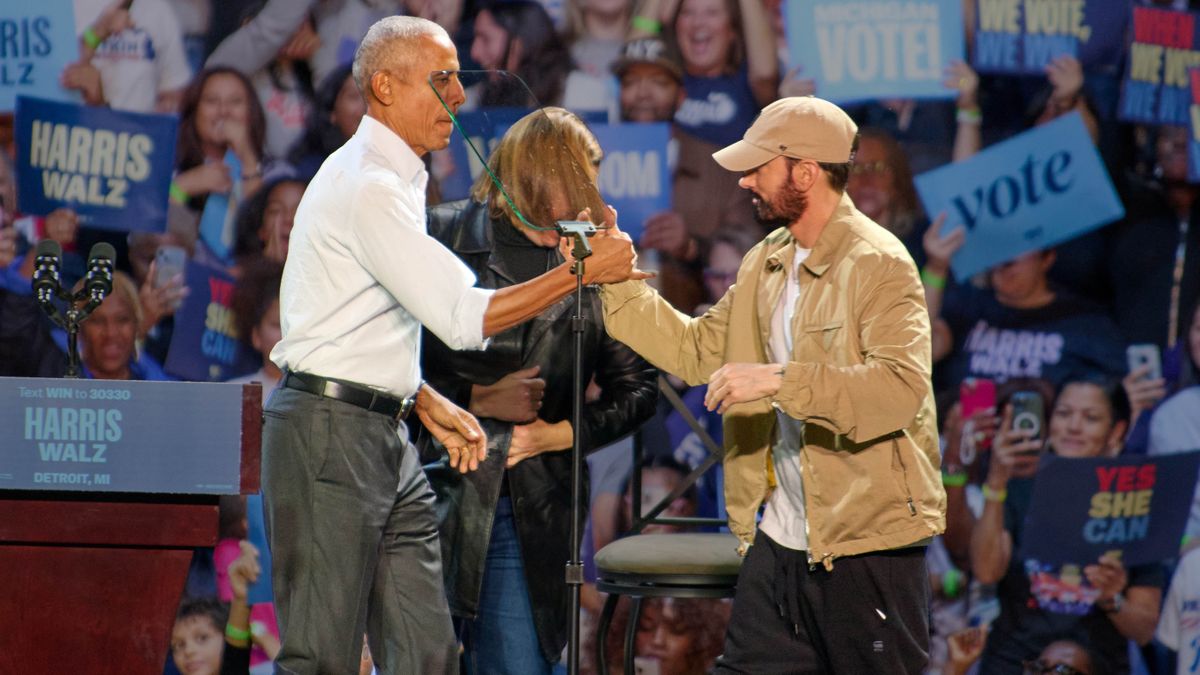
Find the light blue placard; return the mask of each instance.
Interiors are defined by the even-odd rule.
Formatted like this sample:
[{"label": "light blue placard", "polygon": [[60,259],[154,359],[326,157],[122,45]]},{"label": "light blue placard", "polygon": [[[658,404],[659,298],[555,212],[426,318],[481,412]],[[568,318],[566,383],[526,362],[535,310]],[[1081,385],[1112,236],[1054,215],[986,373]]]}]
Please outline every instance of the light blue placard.
[{"label": "light blue placard", "polygon": [[667,149],[670,136],[670,125],[666,123],[635,123],[618,125],[596,124],[590,125],[605,153],[600,167],[599,184],[602,198],[617,210],[619,227],[635,241],[639,239],[644,227],[645,220],[654,214],[671,208],[671,179],[667,158]]},{"label": "light blue placard", "polygon": [[199,225],[199,235],[211,252],[227,264],[233,262],[234,247],[236,242],[236,220],[237,210],[243,198],[242,182],[239,178],[242,174],[241,163],[231,148],[226,153],[223,159],[233,180],[233,187],[230,193],[210,193],[205,202]]},{"label": "light blue placard", "polygon": [[914,181],[927,213],[932,217],[944,211],[948,216],[942,232],[948,232],[961,224],[967,228],[967,241],[950,262],[957,278],[962,280],[1030,250],[1049,247],[1124,216],[1124,209],[1078,113],[1071,113],[989,148],[967,160],[951,164],[917,176]]},{"label": "light blue placard", "polygon": [[892,97],[917,98],[953,98],[957,91],[943,86],[944,70],[951,60],[962,60],[964,53],[964,31],[960,0],[923,0],[904,2],[884,0],[789,0],[785,5],[785,28],[792,67],[803,66],[801,77],[816,79],[816,95],[835,102],[845,102]]},{"label": "light blue placard", "polygon": [[43,216],[62,206],[77,212],[82,226],[121,231],[165,231],[169,187],[174,162],[177,125],[176,116],[135,113],[20,96],[17,102],[15,124],[17,185],[22,212]]},{"label": "light blue placard", "polygon": [[256,582],[249,586],[247,600],[249,604],[273,603],[272,584],[272,559],[265,527],[263,494],[259,493],[246,496],[246,504],[248,539],[259,552],[260,575]]},{"label": "light blue placard", "polygon": [[242,385],[168,382],[110,381],[34,378],[0,378],[0,490],[30,490],[207,494],[237,494],[240,489]]},{"label": "light blue placard", "polygon": [[0,113],[13,112],[18,94],[60,101],[78,101],[78,94],[60,86],[60,77],[65,67],[79,58],[78,39],[75,31],[74,8],[72,0],[7,0],[0,4]]}]

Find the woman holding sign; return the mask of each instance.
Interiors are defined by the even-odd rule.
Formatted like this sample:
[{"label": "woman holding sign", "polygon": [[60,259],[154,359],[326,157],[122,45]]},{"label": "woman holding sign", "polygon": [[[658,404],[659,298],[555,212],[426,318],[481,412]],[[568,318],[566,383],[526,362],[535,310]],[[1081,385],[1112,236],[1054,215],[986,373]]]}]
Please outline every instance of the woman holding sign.
[{"label": "woman holding sign", "polygon": [[1047,439],[1043,442],[1036,425],[1015,425],[1014,403],[1006,404],[1000,428],[995,438],[989,472],[983,488],[984,512],[973,530],[970,547],[972,571],[981,583],[997,583],[1002,612],[991,628],[980,671],[989,674],[1021,673],[1022,661],[1036,658],[1041,648],[1064,636],[1092,649],[1114,672],[1129,672],[1127,639],[1146,644],[1153,636],[1161,605],[1163,570],[1156,564],[1125,568],[1118,556],[1106,555],[1091,565],[1065,565],[1056,570],[1032,560],[1020,560],[1015,554],[1021,547],[1039,455],[1043,450],[1067,457],[1097,457],[1118,455],[1129,419],[1129,404],[1120,385],[1102,380],[1076,379],[1066,382],[1050,409]]}]

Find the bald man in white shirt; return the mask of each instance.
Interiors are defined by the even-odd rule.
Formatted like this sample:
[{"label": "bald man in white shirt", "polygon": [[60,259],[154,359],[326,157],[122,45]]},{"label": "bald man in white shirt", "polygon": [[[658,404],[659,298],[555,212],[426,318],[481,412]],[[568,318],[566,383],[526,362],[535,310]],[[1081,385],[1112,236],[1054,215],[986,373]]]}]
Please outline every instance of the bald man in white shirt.
[{"label": "bald man in white shirt", "polygon": [[[426,234],[424,153],[446,147],[453,127],[445,105],[454,111],[465,100],[455,48],[446,32],[434,23],[412,17],[388,17],[371,27],[356,52],[353,73],[368,109],[355,136],[327,159],[308,187],[297,212],[280,294],[282,337],[270,357],[286,374],[264,413],[263,486],[273,565],[275,605],[283,639],[276,670],[286,673],[356,673],[364,631],[379,673],[396,674],[457,672],[455,639],[442,586],[434,500],[403,423],[410,408],[448,449],[451,465],[466,472],[485,458],[485,439],[476,419],[423,383],[418,362],[422,324],[455,349],[483,349],[486,338],[531,318],[571,292],[576,284],[567,263],[526,283],[495,291],[476,288],[473,273],[452,253]],[[636,270],[632,243],[626,235],[615,232],[594,238],[584,283],[606,283],[649,276]]]}]

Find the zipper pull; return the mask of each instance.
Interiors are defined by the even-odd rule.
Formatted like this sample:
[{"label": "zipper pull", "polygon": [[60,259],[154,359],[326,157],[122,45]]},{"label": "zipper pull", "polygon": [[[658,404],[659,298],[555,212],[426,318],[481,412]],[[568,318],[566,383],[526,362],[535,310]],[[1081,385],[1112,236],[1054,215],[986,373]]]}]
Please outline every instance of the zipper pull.
[{"label": "zipper pull", "polygon": [[917,512],[915,506],[911,497],[908,497],[907,502],[908,508],[912,516],[916,516]]}]

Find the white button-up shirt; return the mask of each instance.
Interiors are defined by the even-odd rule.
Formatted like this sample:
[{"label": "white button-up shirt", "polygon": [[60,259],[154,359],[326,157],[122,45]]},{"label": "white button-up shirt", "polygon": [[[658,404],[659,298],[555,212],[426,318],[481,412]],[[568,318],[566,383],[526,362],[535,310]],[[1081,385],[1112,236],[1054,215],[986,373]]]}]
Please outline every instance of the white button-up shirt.
[{"label": "white button-up shirt", "polygon": [[403,398],[414,394],[420,382],[420,331],[422,324],[454,349],[483,349],[483,316],[493,291],[475,288],[475,275],[451,252],[427,234],[425,204],[426,171],[420,159],[398,135],[373,118],[365,115],[355,135],[324,162],[298,204],[280,291],[281,338],[270,357],[280,368],[359,383]]}]

